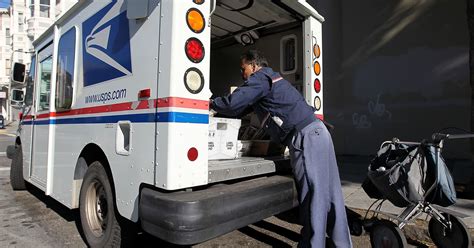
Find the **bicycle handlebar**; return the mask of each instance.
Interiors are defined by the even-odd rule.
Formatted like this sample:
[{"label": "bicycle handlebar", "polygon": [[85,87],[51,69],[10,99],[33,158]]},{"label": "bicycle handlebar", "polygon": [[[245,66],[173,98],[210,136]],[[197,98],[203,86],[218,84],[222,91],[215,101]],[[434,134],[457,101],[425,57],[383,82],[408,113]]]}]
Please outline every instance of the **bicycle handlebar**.
[{"label": "bicycle handlebar", "polygon": [[474,138],[474,134],[448,134],[436,133],[432,135],[432,139],[435,140],[456,139],[461,139],[470,138]]},{"label": "bicycle handlebar", "polygon": [[428,142],[424,141],[420,142],[400,141],[398,138],[394,138],[390,141],[387,141],[383,142],[381,146],[382,146],[387,143],[395,143],[409,145],[419,145],[423,144],[428,145],[432,145],[441,147],[444,145],[442,145],[444,140],[453,139],[457,139],[474,138],[474,134],[452,134],[434,133],[432,136],[432,142]]}]

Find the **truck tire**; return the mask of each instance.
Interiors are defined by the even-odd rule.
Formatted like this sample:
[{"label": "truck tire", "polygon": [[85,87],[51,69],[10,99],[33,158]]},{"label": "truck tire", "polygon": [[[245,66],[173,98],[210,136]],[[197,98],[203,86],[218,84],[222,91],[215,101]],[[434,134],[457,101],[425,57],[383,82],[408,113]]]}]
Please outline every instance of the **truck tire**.
[{"label": "truck tire", "polygon": [[21,146],[17,146],[13,155],[11,164],[10,173],[10,183],[13,190],[25,190],[26,188],[25,181],[23,177],[23,169],[22,152],[22,148]]},{"label": "truck tire", "polygon": [[108,176],[100,161],[96,161],[90,165],[84,177],[80,193],[80,197],[79,208],[81,225],[84,238],[89,247],[121,247],[121,227],[117,219],[115,208],[115,200]]}]

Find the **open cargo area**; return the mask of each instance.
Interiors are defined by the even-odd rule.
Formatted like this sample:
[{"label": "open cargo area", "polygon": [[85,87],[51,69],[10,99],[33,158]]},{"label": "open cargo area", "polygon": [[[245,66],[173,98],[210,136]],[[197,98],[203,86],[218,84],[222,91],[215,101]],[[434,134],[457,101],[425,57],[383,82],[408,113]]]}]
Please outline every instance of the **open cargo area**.
[{"label": "open cargo area", "polygon": [[[278,72],[303,94],[303,49],[303,17],[280,1],[266,0],[262,1],[244,0],[221,0],[216,2],[216,9],[211,18],[211,52],[210,87],[214,97],[230,94],[233,89],[244,83],[240,70],[240,55],[249,50],[259,50],[264,54],[273,70]],[[217,118],[210,118],[209,145],[209,179],[210,183],[276,172],[275,160],[283,161],[285,148],[277,144],[271,143],[255,114],[251,113],[239,119]]]},{"label": "open cargo area", "polygon": [[214,95],[226,95],[232,86],[240,86],[243,82],[239,69],[241,53],[253,49],[260,50],[266,57],[271,67],[280,73],[297,88],[301,91],[303,79],[303,17],[291,10],[279,1],[266,0],[262,1],[242,0],[222,0],[217,2],[217,7],[212,16],[211,31],[211,69],[210,88]]}]

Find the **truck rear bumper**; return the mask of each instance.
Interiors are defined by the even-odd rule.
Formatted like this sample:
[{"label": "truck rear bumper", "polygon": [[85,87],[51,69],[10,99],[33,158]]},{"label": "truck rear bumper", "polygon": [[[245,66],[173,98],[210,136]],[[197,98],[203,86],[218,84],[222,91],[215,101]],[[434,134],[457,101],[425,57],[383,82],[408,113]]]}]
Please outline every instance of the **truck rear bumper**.
[{"label": "truck rear bumper", "polygon": [[290,209],[297,205],[297,192],[292,178],[283,176],[272,176],[231,184],[217,185],[204,190],[189,192],[164,193],[145,187],[141,192],[139,212],[142,228],[147,232],[166,241],[177,244],[184,245],[196,244],[210,239]]}]

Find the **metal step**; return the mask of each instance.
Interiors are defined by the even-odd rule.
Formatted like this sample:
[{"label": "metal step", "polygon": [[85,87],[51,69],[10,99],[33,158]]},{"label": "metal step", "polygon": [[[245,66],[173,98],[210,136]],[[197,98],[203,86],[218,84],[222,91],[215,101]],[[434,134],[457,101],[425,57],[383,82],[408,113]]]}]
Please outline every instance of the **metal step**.
[{"label": "metal step", "polygon": [[212,183],[253,176],[258,175],[273,173],[276,171],[275,161],[284,159],[280,157],[276,158],[248,157],[237,158],[239,159],[229,160],[209,160],[209,183]]}]

